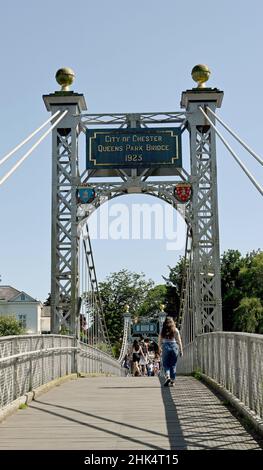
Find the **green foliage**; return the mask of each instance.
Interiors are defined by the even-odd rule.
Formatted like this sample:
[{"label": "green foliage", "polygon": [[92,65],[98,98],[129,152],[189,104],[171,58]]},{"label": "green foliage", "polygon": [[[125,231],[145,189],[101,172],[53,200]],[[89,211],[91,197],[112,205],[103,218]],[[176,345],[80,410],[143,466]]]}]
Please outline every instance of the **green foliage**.
[{"label": "green foliage", "polygon": [[[221,258],[221,281],[222,295],[223,329],[226,331],[240,331],[263,334],[263,251],[253,251],[244,256],[237,250],[229,250],[224,252]],[[178,314],[180,302],[180,297],[183,277],[185,272],[185,265],[184,258],[181,258],[175,267],[170,269],[169,277],[165,279],[167,288],[165,302],[166,306],[165,311],[170,315]]]},{"label": "green foliage", "polygon": [[241,269],[244,265],[244,260],[238,250],[229,250],[224,252],[221,259],[221,278],[222,300],[223,324],[223,329],[226,331],[233,331],[234,327],[234,316],[233,311],[238,307],[239,303],[242,298],[242,293],[240,285],[240,279],[239,274]]},{"label": "green foliage", "polygon": [[109,349],[109,345],[105,344],[107,343],[99,342],[101,343],[96,343],[94,346],[101,351],[109,354],[110,353]]},{"label": "green foliage", "polygon": [[69,328],[65,325],[63,324],[60,329],[60,334],[63,335],[69,335],[70,333],[70,332]]},{"label": "green foliage", "polygon": [[223,329],[227,331],[241,331],[253,333],[263,333],[263,317],[262,313],[263,299],[263,252],[258,251],[254,251],[243,257],[239,251],[235,250],[229,250],[223,254],[221,261],[222,294],[223,312]]},{"label": "green foliage", "polygon": [[225,399],[226,400],[221,401],[221,403],[220,403],[222,406],[231,407],[231,402],[229,400]]},{"label": "green foliage", "polygon": [[260,330],[263,324],[263,307],[260,299],[256,297],[244,297],[241,301],[239,305],[234,311],[234,325],[238,331],[245,331],[251,333],[261,333],[263,332],[258,330]]},{"label": "green foliage", "polygon": [[19,408],[20,410],[25,409],[29,408],[27,407],[29,406],[25,403],[21,403],[19,406]]},{"label": "green foliage", "polygon": [[137,316],[140,309],[146,298],[149,291],[153,286],[153,280],[146,281],[143,273],[135,273],[124,269],[118,272],[115,272],[106,278],[106,281],[99,283],[99,289],[105,317],[111,343],[113,344],[116,351],[118,350],[118,345],[121,341],[123,333],[123,316],[125,309],[125,305],[128,304],[130,308],[131,317]]},{"label": "green foliage", "polygon": [[51,294],[49,293],[47,298],[43,304],[45,306],[51,306]]},{"label": "green foliage", "polygon": [[170,270],[168,278],[163,277],[166,282],[166,297],[164,302],[166,306],[165,311],[167,314],[178,318],[179,311],[180,305],[180,300],[183,280],[185,272],[185,259],[181,256],[179,260],[174,268],[169,267]]},{"label": "green foliage", "polygon": [[113,357],[118,358],[120,353],[121,347],[121,343],[122,345],[121,341],[119,341],[112,344],[112,353]]},{"label": "green foliage", "polygon": [[199,369],[197,369],[193,371],[191,375],[196,379],[199,380],[201,380],[201,370]]},{"label": "green foliage", "polygon": [[141,306],[139,310],[139,316],[150,316],[160,311],[160,305],[165,303],[166,302],[167,294],[167,286],[163,284],[159,285],[157,285],[149,290],[147,293],[146,299],[145,300]]},{"label": "green foliage", "polygon": [[12,316],[1,316],[0,314],[0,336],[19,335],[26,333],[24,329],[14,315]]},{"label": "green foliage", "polygon": [[240,279],[240,283],[242,291],[249,297],[257,297],[263,300],[263,252],[252,252],[245,257],[244,264],[241,268],[239,275]]}]

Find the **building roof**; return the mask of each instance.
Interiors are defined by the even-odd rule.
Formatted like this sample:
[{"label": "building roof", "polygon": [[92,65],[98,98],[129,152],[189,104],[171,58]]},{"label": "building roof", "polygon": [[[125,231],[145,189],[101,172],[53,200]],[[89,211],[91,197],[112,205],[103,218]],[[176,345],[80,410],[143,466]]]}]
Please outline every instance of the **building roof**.
[{"label": "building roof", "polygon": [[8,286],[0,285],[0,300],[3,300],[7,302],[15,302],[19,301],[34,302],[38,302],[38,301],[27,294],[23,291],[20,291],[10,286]]},{"label": "building roof", "polygon": [[19,291],[16,289],[10,286],[6,286],[0,285],[0,300],[3,300],[8,301],[14,297],[20,294],[21,291]]}]

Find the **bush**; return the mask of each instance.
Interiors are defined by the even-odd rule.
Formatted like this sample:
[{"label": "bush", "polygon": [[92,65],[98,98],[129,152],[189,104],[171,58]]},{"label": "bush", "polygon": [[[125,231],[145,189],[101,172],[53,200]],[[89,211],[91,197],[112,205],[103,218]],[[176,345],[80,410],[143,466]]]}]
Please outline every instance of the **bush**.
[{"label": "bush", "polygon": [[24,334],[25,332],[24,328],[22,327],[20,323],[16,318],[15,316],[0,316],[0,336],[19,335]]},{"label": "bush", "polygon": [[199,369],[197,369],[193,371],[191,375],[196,379],[199,380],[201,380],[202,375],[201,374],[201,370]]}]

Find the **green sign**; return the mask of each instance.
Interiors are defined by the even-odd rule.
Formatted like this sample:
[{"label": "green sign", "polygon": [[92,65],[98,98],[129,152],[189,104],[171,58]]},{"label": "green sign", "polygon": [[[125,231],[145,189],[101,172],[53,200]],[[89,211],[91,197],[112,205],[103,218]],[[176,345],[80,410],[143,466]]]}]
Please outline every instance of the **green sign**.
[{"label": "green sign", "polygon": [[169,166],[182,167],[181,144],[181,130],[179,127],[169,128],[139,128],[87,130],[86,134],[87,152],[87,169],[98,168],[111,168],[154,167]]}]

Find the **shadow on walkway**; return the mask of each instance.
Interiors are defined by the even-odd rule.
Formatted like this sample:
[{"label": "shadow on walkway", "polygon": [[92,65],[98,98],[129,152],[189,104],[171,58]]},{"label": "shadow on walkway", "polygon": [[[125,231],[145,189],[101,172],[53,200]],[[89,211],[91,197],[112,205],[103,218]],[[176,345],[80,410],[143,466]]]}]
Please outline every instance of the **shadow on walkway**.
[{"label": "shadow on walkway", "polygon": [[164,380],[160,379],[162,390],[162,397],[165,409],[168,434],[171,449],[208,450],[218,450],[229,449],[244,450],[246,449],[253,450],[262,448],[262,441],[255,436],[253,432],[249,432],[237,418],[236,414],[231,412],[222,400],[210,389],[204,384],[189,376],[180,376],[176,378],[175,387],[163,387]]}]

